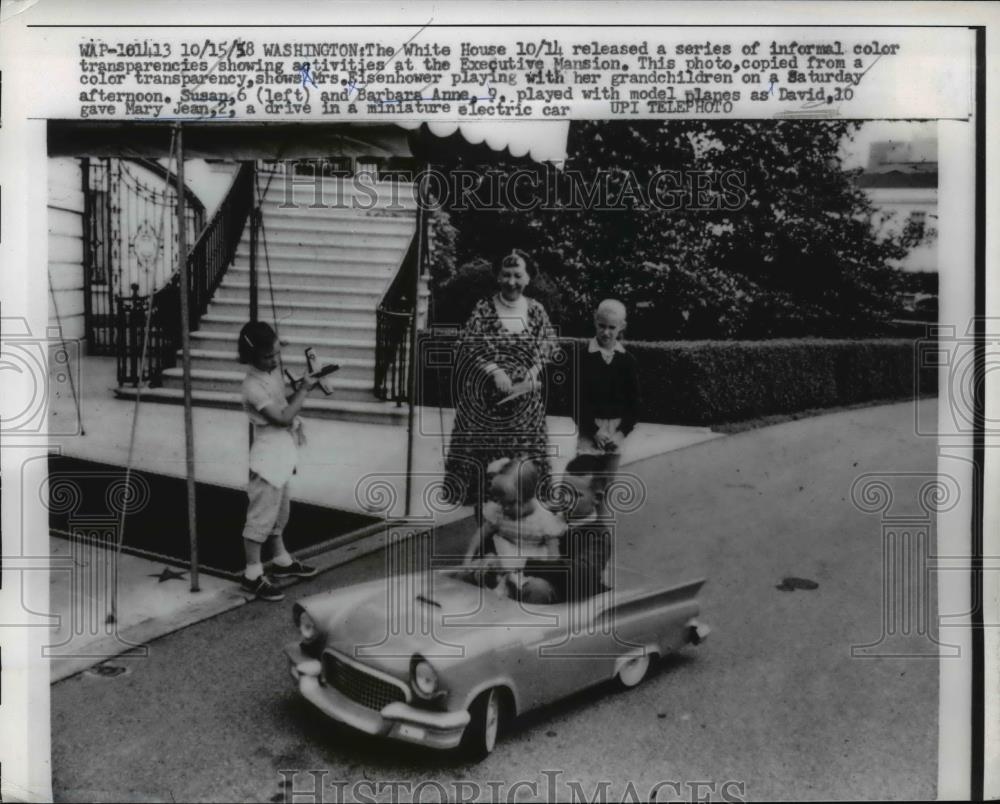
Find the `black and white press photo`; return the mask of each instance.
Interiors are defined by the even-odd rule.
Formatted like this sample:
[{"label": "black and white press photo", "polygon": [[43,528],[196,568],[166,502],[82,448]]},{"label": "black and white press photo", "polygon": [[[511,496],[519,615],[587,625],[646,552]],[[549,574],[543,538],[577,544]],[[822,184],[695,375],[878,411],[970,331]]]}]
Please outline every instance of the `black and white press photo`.
[{"label": "black and white press photo", "polygon": [[[810,26],[804,4],[786,27],[727,26],[714,17],[680,28],[672,10],[587,8],[577,22],[527,14],[520,29],[492,21],[475,28],[457,4],[403,20],[306,4],[273,29],[274,9],[201,8],[188,22],[147,12],[24,11],[16,47],[54,54],[53,71],[73,85],[29,101],[22,65],[9,68],[18,105],[3,112],[2,248],[21,249],[25,281],[4,280],[0,372],[17,379],[3,406],[4,562],[5,667],[33,668],[22,763],[31,771],[13,801],[714,801],[982,797],[992,784],[981,682],[992,614],[972,556],[989,554],[988,456],[984,223],[982,37],[928,14],[909,27]],[[16,153],[37,169],[20,211],[7,185],[26,186]],[[924,93],[902,91],[905,77],[937,76]]]}]

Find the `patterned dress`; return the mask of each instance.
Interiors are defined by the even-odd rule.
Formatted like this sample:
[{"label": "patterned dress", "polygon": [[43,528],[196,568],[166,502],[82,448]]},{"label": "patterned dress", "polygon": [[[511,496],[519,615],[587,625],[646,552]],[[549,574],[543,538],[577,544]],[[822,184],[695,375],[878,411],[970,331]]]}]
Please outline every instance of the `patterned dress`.
[{"label": "patterned dress", "polygon": [[[548,440],[546,426],[546,403],[543,385],[510,401],[502,402],[506,395],[497,391],[493,378],[484,369],[492,363],[505,371],[514,384],[527,379],[533,368],[541,369],[549,359],[556,345],[555,334],[544,307],[533,299],[527,299],[527,319],[523,332],[513,333],[505,327],[498,314],[491,296],[479,301],[466,324],[459,342],[453,386],[456,392],[456,416],[445,467],[447,488],[452,501],[474,505],[485,497],[486,466],[498,458],[524,456],[536,460],[543,480],[549,473]],[[539,379],[544,381],[544,373],[538,372]]]}]

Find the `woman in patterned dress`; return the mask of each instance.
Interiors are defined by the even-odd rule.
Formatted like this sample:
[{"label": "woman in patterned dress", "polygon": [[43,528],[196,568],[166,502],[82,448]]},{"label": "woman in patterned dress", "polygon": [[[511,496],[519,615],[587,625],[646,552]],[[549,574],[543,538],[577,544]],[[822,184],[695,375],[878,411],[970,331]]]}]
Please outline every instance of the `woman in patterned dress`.
[{"label": "woman in patterned dress", "polygon": [[478,301],[464,328],[459,343],[455,377],[456,413],[445,469],[448,494],[454,501],[479,507],[485,494],[487,465],[500,458],[521,456],[536,460],[542,479],[548,476],[549,463],[545,397],[543,391],[544,367],[555,347],[555,334],[543,305],[523,295],[534,274],[526,254],[516,250],[501,261],[495,273],[499,292]]}]

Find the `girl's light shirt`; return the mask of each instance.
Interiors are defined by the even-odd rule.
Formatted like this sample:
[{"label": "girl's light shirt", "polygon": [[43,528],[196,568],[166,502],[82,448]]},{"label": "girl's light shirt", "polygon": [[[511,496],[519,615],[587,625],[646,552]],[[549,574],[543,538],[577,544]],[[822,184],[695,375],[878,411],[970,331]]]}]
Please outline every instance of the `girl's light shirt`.
[{"label": "girl's light shirt", "polygon": [[254,427],[254,437],[250,452],[249,468],[273,486],[281,487],[291,479],[296,466],[301,427],[301,421],[297,418],[290,427],[271,424],[260,411],[272,403],[283,409],[287,403],[284,384],[276,372],[266,373],[252,366],[242,382],[242,400],[244,409]]},{"label": "girl's light shirt", "polygon": [[559,557],[559,538],[567,528],[565,522],[558,516],[539,504],[532,513],[520,519],[510,519],[504,516],[501,506],[494,501],[484,504],[482,514],[484,523],[494,534],[494,544],[498,556],[502,558],[532,558]]}]

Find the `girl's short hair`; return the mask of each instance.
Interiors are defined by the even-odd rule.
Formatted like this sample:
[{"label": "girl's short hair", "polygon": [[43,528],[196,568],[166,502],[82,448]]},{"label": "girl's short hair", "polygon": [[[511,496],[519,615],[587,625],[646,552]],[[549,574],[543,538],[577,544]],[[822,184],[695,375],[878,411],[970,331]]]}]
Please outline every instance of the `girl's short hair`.
[{"label": "girl's short hair", "polygon": [[252,363],[257,356],[272,348],[277,340],[277,335],[271,326],[264,322],[256,321],[245,324],[239,333],[238,348],[239,362],[245,364]]},{"label": "girl's short hair", "polygon": [[525,502],[536,498],[541,473],[537,463],[529,457],[523,456],[516,456],[501,462],[497,461],[489,466],[496,472],[496,477],[504,477],[511,481],[519,500]]},{"label": "girl's short hair", "polygon": [[520,249],[513,249],[511,252],[500,260],[495,269],[494,273],[498,275],[501,269],[505,267],[522,267],[526,272],[530,279],[534,277],[536,272],[533,264],[528,254]]}]

